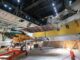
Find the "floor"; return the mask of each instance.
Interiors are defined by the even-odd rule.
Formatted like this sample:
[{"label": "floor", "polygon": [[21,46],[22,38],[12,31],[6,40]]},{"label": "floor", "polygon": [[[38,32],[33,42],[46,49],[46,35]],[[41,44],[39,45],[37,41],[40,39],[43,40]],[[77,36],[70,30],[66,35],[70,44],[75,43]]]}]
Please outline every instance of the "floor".
[{"label": "floor", "polygon": [[[42,50],[38,49],[34,50],[31,50],[30,54],[27,56],[20,57],[18,60],[71,60],[69,54],[69,49],[55,48],[57,49],[53,48],[43,48]],[[76,56],[76,60],[80,60],[80,52],[79,51],[75,49],[76,50],[73,50]]]}]

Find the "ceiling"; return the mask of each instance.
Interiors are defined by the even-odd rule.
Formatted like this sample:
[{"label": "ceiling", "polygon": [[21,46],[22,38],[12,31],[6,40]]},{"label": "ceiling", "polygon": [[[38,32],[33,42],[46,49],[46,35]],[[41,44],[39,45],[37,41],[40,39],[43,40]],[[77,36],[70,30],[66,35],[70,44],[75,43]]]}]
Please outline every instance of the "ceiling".
[{"label": "ceiling", "polygon": [[32,33],[37,32],[49,31],[55,29],[53,26],[49,25],[46,25],[42,26],[38,26],[26,28],[25,28],[21,30],[27,31]]},{"label": "ceiling", "polygon": [[24,19],[34,23],[38,25],[46,25],[47,23],[47,19],[45,17],[52,15],[55,16],[56,14],[57,12],[57,14],[63,11],[66,7],[65,5],[69,5],[69,1],[71,1],[72,4],[75,0],[0,0],[0,8],[6,11],[18,16],[23,18]]},{"label": "ceiling", "polygon": [[38,26],[35,24],[31,23],[28,21],[24,19],[14,15],[1,9],[0,10],[0,28],[27,28],[28,26],[31,27]]}]

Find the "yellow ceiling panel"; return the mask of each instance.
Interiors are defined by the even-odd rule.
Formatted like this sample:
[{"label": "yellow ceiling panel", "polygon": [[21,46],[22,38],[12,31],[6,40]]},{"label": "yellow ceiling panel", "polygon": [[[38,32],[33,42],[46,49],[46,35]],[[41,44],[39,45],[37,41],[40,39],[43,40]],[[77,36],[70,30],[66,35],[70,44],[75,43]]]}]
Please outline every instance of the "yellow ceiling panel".
[{"label": "yellow ceiling panel", "polygon": [[48,31],[44,32],[38,32],[33,34],[35,38],[36,37],[40,37],[51,36],[55,36],[64,35],[75,34],[80,33],[80,21],[77,21],[79,25],[79,27],[75,21],[74,21],[72,22],[71,22],[67,25],[69,25],[69,29],[68,27],[67,29],[65,25],[63,26],[62,27],[59,31],[57,30]]}]

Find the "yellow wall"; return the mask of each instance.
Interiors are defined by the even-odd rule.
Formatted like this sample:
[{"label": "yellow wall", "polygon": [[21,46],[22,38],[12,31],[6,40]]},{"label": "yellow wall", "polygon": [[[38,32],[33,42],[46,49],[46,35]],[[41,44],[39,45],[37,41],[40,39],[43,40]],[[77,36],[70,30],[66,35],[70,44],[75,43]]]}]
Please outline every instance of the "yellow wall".
[{"label": "yellow wall", "polygon": [[46,34],[46,36],[53,36],[64,35],[73,34],[80,33],[80,20],[78,20],[79,26],[76,26],[78,25],[74,22],[76,21],[73,21],[69,23],[68,22],[69,28],[68,30],[65,25],[62,26],[60,30],[61,31],[54,30],[50,31],[46,31],[46,33],[45,32],[37,32],[32,35],[35,37],[44,37],[45,35]]}]

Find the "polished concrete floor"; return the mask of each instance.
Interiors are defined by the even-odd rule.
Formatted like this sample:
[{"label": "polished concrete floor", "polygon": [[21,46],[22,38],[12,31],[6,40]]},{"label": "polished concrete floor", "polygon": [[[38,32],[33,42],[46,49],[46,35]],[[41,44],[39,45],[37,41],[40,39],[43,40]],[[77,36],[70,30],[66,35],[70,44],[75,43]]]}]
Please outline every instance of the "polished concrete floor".
[{"label": "polished concrete floor", "polygon": [[[30,54],[27,56],[23,56],[18,59],[20,60],[71,60],[70,57],[69,53],[69,49],[55,48],[57,49],[53,48],[43,48],[42,50],[38,49],[34,50],[31,50]],[[80,52],[77,50],[73,50],[76,56],[76,60],[80,60]]]}]

